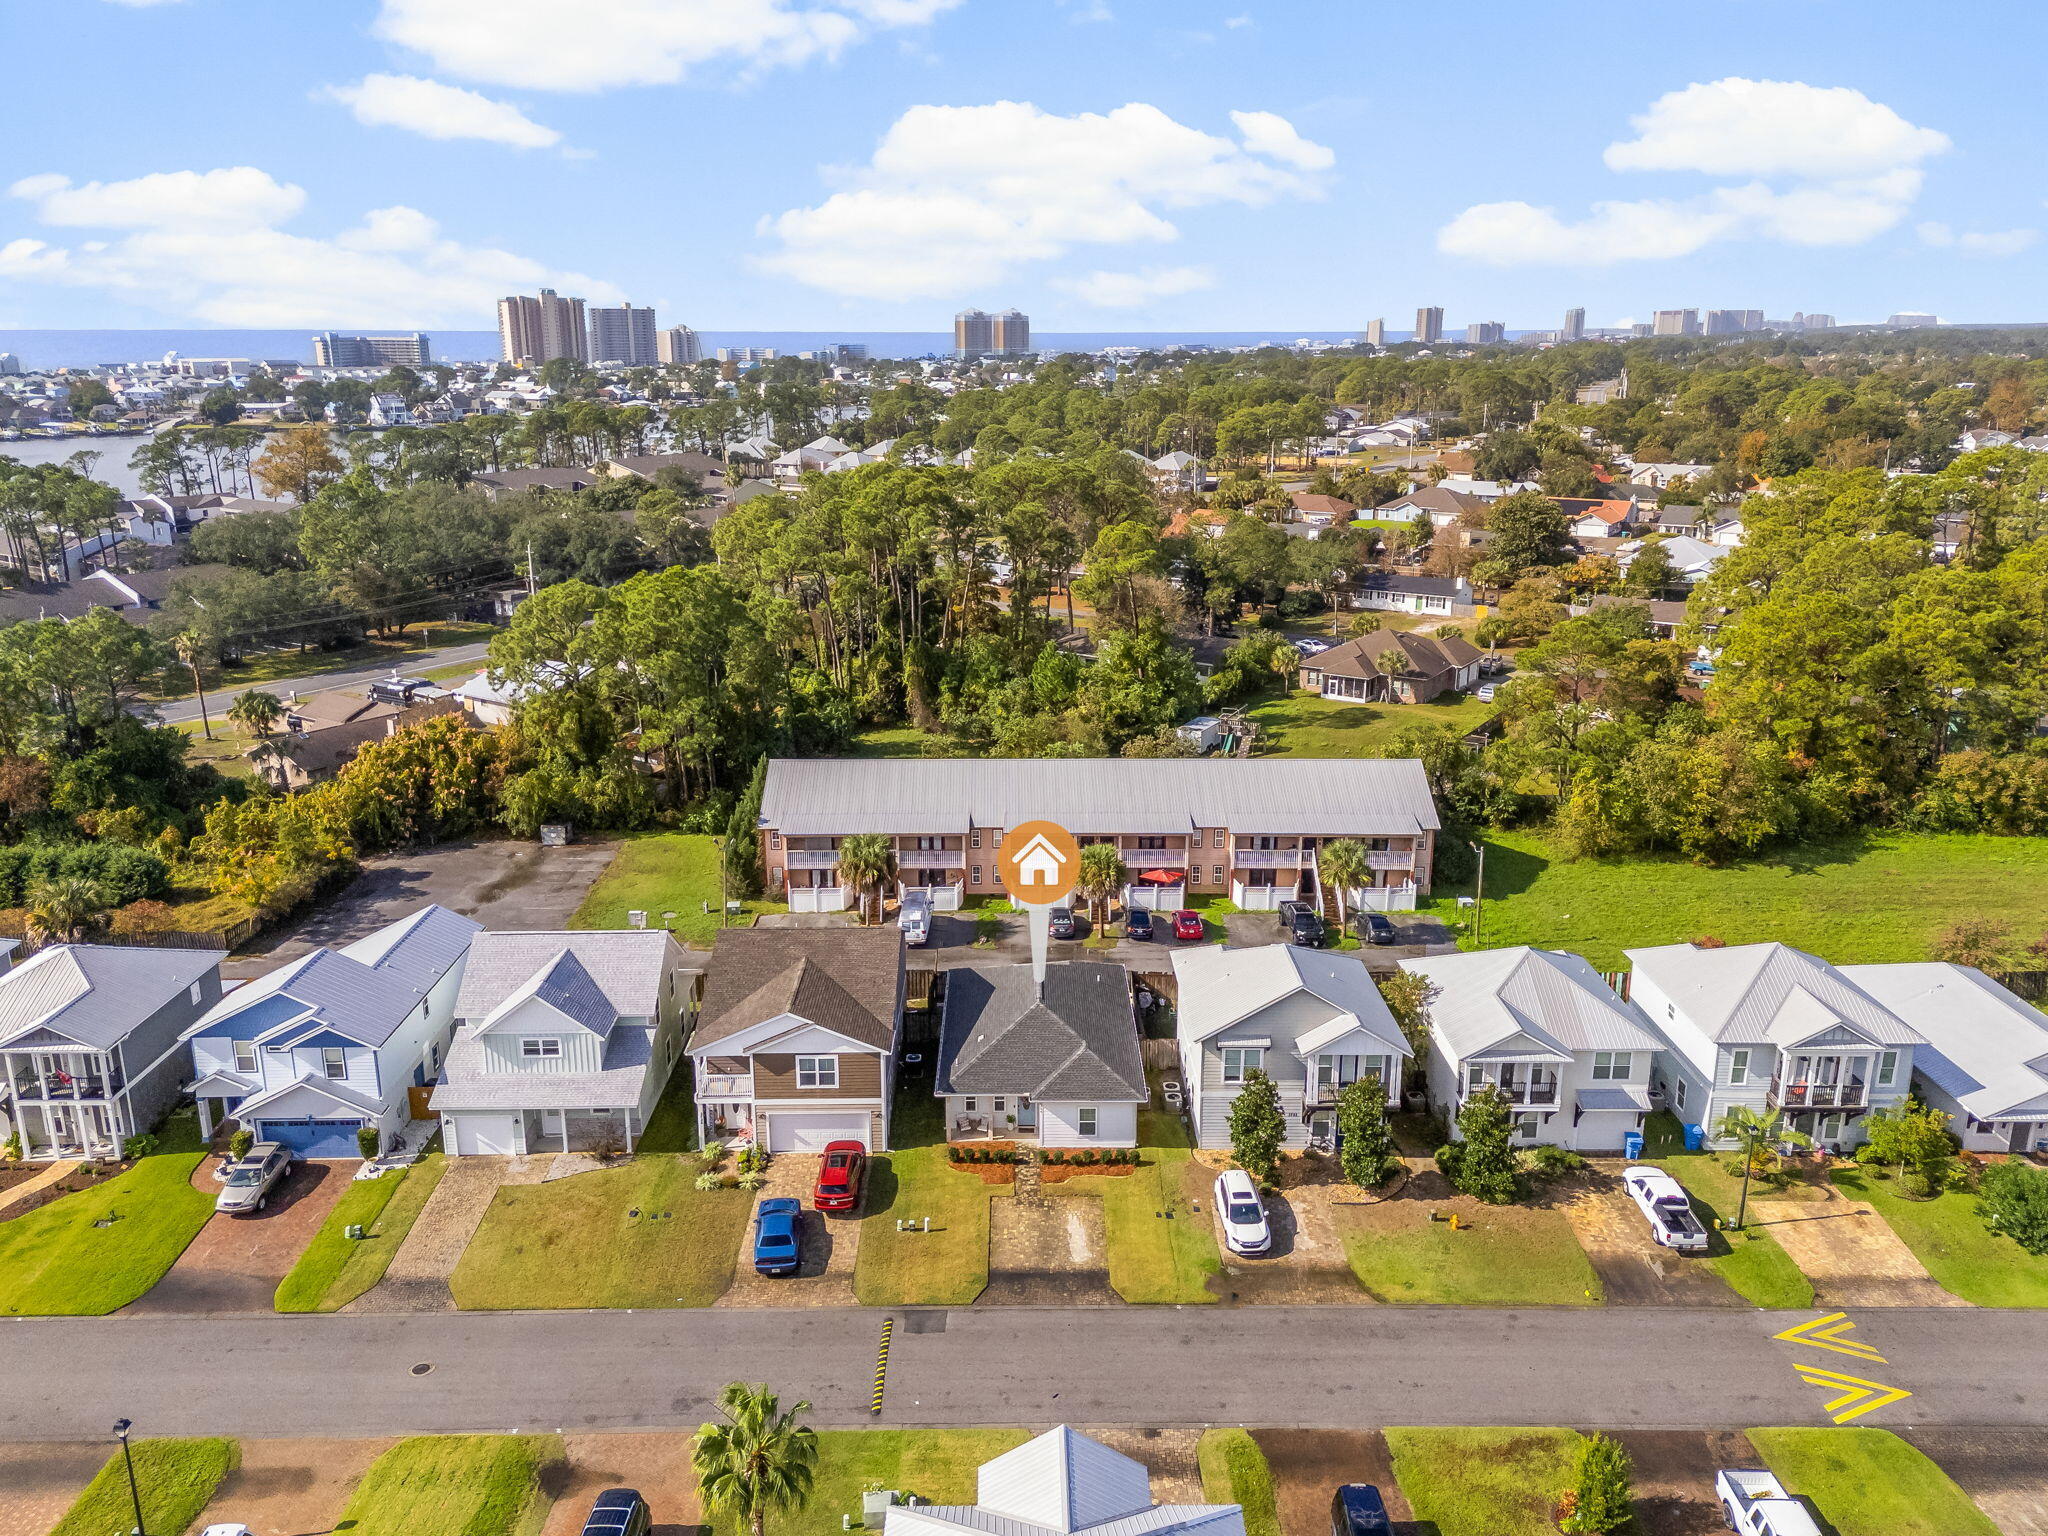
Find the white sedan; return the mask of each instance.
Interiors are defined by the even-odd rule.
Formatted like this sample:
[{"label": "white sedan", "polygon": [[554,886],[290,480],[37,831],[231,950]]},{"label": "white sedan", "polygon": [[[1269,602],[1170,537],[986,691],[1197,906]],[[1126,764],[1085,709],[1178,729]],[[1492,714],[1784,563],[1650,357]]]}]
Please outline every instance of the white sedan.
[{"label": "white sedan", "polygon": [[1239,1169],[1229,1169],[1215,1180],[1214,1196],[1223,1227],[1225,1244],[1232,1253],[1242,1256],[1259,1256],[1268,1252],[1271,1242],[1271,1232],[1257,1188],[1248,1173]]}]

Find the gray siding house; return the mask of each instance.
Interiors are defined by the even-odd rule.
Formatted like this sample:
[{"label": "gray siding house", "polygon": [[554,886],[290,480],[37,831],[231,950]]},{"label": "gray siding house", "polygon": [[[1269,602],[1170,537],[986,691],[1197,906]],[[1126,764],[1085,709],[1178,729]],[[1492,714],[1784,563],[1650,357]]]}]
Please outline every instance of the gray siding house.
[{"label": "gray siding house", "polygon": [[1286,1127],[1284,1146],[1301,1149],[1319,1132],[1334,1131],[1336,1096],[1351,1082],[1374,1077],[1384,1084],[1390,1105],[1398,1102],[1401,1080],[1411,1050],[1364,964],[1353,957],[1277,944],[1240,949],[1209,947],[1177,949],[1171,954],[1179,992],[1177,1043],[1199,1146],[1228,1148],[1230,1111],[1250,1071],[1263,1070],[1277,1087]]},{"label": "gray siding house", "polygon": [[47,948],[0,976],[0,1136],[20,1136],[25,1160],[119,1156],[123,1138],[150,1131],[176,1101],[186,1071],[182,1035],[221,997],[220,952],[121,946],[63,945]]}]

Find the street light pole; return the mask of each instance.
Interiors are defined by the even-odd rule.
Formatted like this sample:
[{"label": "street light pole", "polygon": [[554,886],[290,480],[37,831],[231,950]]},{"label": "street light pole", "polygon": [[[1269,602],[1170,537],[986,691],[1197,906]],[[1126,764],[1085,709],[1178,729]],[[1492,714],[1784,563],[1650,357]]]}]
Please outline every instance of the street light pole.
[{"label": "street light pole", "polygon": [[1736,1228],[1741,1231],[1746,1223],[1746,1202],[1754,1159],[1756,1135],[1760,1127],[1752,1125],[1744,1129],[1744,1155],[1743,1175]]},{"label": "street light pole", "polygon": [[1475,908],[1474,931],[1475,947],[1480,946],[1483,929],[1483,894],[1484,864],[1486,850],[1483,841],[1467,843],[1478,856],[1478,865],[1475,886]]},{"label": "street light pole", "polygon": [[124,1418],[117,1421],[113,1427],[113,1432],[121,1444],[127,1478],[130,1489],[134,1520],[133,1536],[146,1536],[142,1509],[130,1451],[129,1438],[132,1422]]}]

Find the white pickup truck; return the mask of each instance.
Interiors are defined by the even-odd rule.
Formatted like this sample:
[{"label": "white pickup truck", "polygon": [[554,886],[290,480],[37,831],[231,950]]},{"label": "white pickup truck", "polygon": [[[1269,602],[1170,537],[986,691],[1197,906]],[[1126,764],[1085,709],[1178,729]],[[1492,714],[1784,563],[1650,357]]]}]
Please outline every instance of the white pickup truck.
[{"label": "white pickup truck", "polygon": [[1679,1182],[1654,1166],[1637,1165],[1626,1168],[1623,1174],[1624,1186],[1649,1222],[1654,1240],[1660,1245],[1684,1251],[1703,1251],[1709,1244],[1708,1233],[1692,1211],[1688,1197]]},{"label": "white pickup truck", "polygon": [[1821,1529],[1805,1504],[1789,1496],[1778,1479],[1768,1471],[1756,1469],[1731,1469],[1718,1472],[1715,1491],[1729,1526],[1743,1536],[1822,1536]]}]

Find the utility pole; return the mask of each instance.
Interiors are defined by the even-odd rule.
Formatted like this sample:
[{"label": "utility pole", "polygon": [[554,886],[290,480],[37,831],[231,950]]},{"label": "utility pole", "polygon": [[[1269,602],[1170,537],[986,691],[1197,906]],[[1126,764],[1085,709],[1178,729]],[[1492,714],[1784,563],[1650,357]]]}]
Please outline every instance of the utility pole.
[{"label": "utility pole", "polygon": [[531,538],[527,542],[527,585],[529,598],[536,594],[536,583],[533,544]]},{"label": "utility pole", "polygon": [[133,1536],[146,1536],[144,1521],[130,1450],[129,1434],[133,1424],[130,1420],[124,1418],[117,1421],[113,1427],[113,1432],[121,1444],[134,1516]]},{"label": "utility pole", "polygon": [[714,845],[719,863],[720,889],[719,926],[722,930],[727,924],[728,901],[727,882],[726,838],[722,836],[714,837]]},{"label": "utility pole", "polygon": [[1477,877],[1475,883],[1475,907],[1474,930],[1475,948],[1481,944],[1483,927],[1483,893],[1484,865],[1486,850],[1483,841],[1468,843],[1478,857]]}]

